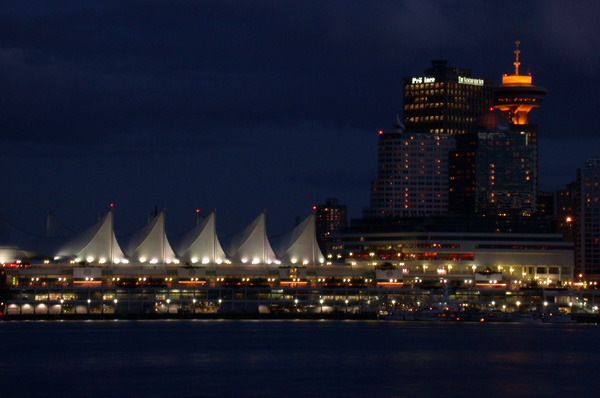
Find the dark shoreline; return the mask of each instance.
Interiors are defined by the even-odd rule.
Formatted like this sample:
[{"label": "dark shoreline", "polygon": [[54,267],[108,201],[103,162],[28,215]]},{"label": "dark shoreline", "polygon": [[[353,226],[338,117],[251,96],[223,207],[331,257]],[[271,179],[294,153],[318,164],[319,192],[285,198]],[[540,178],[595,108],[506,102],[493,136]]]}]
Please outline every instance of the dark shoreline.
[{"label": "dark shoreline", "polygon": [[67,321],[122,320],[378,320],[377,315],[373,313],[347,314],[341,313],[326,313],[322,314],[308,313],[291,313],[271,314],[249,313],[230,313],[192,314],[188,313],[180,314],[146,314],[133,313],[129,314],[64,314],[60,315],[54,314],[42,314],[6,315],[0,317],[0,321],[50,321],[63,320]]},{"label": "dark shoreline", "polygon": [[[377,314],[373,313],[346,314],[344,313],[289,313],[271,314],[249,313],[235,313],[231,313],[191,314],[187,313],[181,314],[141,314],[137,313],[125,314],[64,314],[60,315],[52,314],[43,314],[5,315],[0,318],[0,322],[23,321],[117,321],[154,320],[341,320],[379,320]],[[600,315],[592,314],[578,314],[572,317],[577,320],[577,323],[596,324],[600,324]],[[462,323],[460,322],[440,322],[443,323]],[[496,323],[491,320],[484,323]],[[400,321],[403,322],[416,322],[414,321]]]}]

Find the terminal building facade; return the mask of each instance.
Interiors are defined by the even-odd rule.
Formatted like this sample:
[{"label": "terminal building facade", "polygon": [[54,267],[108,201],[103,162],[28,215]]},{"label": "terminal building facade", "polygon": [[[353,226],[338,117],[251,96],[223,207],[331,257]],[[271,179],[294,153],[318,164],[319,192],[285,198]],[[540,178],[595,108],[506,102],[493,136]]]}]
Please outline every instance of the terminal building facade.
[{"label": "terminal building facade", "polygon": [[386,273],[393,276],[394,283],[413,283],[425,280],[431,282],[447,280],[462,284],[468,281],[500,284],[504,286],[550,286],[559,287],[570,286],[573,280],[573,243],[565,241],[561,234],[552,234],[550,221],[545,219],[518,219],[510,222],[507,217],[441,216],[399,220],[394,224],[389,222],[377,224],[359,220],[344,233],[332,237],[329,248],[330,257],[354,266],[369,266],[386,269]]}]

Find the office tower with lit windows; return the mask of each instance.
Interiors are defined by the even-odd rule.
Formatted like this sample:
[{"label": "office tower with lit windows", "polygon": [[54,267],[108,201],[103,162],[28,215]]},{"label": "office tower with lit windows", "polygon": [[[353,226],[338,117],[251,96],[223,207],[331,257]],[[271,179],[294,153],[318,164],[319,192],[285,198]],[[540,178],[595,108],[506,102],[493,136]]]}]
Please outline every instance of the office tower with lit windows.
[{"label": "office tower with lit windows", "polygon": [[326,198],[325,204],[318,205],[314,207],[316,215],[316,225],[317,241],[323,254],[327,252],[327,237],[333,234],[340,232],[340,230],[348,225],[347,214],[347,206],[338,203],[338,198]]},{"label": "office tower with lit windows", "polygon": [[574,225],[575,267],[575,275],[580,277],[583,280],[600,280],[600,159],[590,159],[585,161],[585,166],[577,170],[577,177],[574,198],[574,215],[573,219]]},{"label": "office tower with lit windows", "polygon": [[480,115],[493,105],[493,85],[491,81],[473,77],[470,69],[461,69],[449,66],[445,60],[434,60],[431,67],[425,70],[424,75],[404,78],[404,124],[408,133],[461,134],[470,132],[472,126]]},{"label": "office tower with lit windows", "polygon": [[426,216],[444,214],[448,214],[448,158],[450,150],[454,149],[456,143],[450,134],[409,133],[405,131],[398,119],[394,130],[389,132],[380,131],[378,149],[378,169],[377,178],[371,182],[371,191],[370,206],[363,209],[363,216],[367,218]]},{"label": "office tower with lit windows", "polygon": [[377,178],[371,183],[371,196],[370,205],[363,210],[363,216],[368,218],[379,217],[412,217],[448,214],[448,153],[456,147],[453,135],[468,133],[478,116],[493,104],[493,86],[490,81],[473,77],[471,71],[448,66],[446,61],[432,61],[432,66],[425,71],[424,76],[408,77],[404,79],[404,125],[397,118],[394,131],[379,133]]},{"label": "office tower with lit windows", "polygon": [[526,134],[511,131],[508,121],[503,116],[501,111],[495,108],[491,108],[480,117],[473,132],[456,136],[456,150],[450,154],[449,169],[449,206],[451,214],[475,214],[495,216],[530,216],[535,213],[536,203],[536,189],[533,174],[535,169],[533,159],[533,147],[528,145]]}]

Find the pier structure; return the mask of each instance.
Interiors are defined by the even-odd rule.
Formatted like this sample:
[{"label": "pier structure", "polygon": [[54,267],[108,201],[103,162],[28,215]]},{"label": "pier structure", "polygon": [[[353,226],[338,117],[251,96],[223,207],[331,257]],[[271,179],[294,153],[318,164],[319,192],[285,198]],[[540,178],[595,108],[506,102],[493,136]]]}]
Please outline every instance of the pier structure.
[{"label": "pier structure", "polygon": [[326,316],[373,318],[382,311],[413,311],[432,306],[439,306],[461,311],[476,310],[511,312],[559,311],[571,314],[598,314],[599,291],[592,289],[579,290],[569,289],[519,289],[466,287],[453,289],[447,285],[429,289],[405,287],[396,288],[364,286],[360,287],[296,286],[191,286],[160,287],[145,286],[129,287],[107,286],[37,286],[15,287],[4,290],[0,310],[5,319],[84,319],[185,317],[202,318],[237,317],[315,317]]}]

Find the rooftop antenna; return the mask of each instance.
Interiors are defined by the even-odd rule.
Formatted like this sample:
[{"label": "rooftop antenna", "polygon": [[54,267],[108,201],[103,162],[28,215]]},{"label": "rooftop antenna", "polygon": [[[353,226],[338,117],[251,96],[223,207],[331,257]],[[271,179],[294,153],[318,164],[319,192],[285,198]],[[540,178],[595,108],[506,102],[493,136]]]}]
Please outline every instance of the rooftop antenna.
[{"label": "rooftop antenna", "polygon": [[520,41],[517,39],[515,42],[516,48],[514,52],[515,54],[515,62],[513,63],[515,67],[515,75],[519,76],[519,67],[521,63],[519,60],[519,56],[520,52],[519,47]]}]

